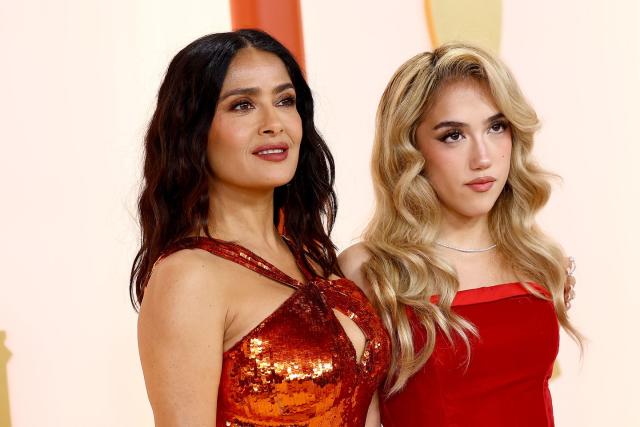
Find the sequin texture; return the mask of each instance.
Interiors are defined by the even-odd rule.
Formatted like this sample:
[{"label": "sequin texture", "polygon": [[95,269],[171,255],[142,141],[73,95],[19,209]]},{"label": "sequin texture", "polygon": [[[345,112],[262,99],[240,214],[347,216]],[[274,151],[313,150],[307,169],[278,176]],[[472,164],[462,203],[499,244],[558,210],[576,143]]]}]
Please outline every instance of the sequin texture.
[{"label": "sequin texture", "polygon": [[[383,380],[389,365],[390,343],[386,330],[362,291],[352,282],[346,279],[329,280],[310,274],[298,259],[298,265],[308,281],[304,284],[288,276],[263,259],[237,244],[203,237],[195,237],[178,240],[164,255],[185,248],[198,248],[237,263],[294,289],[294,293],[273,312],[224,354],[217,403],[217,425],[233,427],[337,427],[363,427],[369,404],[374,393]],[[332,309],[342,312],[361,329],[366,339],[365,347],[359,361],[354,347]]]}]

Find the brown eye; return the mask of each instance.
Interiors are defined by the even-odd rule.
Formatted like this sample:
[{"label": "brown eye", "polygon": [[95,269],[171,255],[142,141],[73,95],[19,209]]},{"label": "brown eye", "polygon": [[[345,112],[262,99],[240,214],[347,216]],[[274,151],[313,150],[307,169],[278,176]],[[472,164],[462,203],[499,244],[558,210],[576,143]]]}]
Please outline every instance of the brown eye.
[{"label": "brown eye", "polygon": [[457,141],[461,139],[462,138],[462,134],[458,132],[453,132],[455,133],[450,134],[447,139],[451,139],[453,141]]},{"label": "brown eye", "polygon": [[239,101],[232,104],[231,106],[231,110],[238,111],[245,111],[249,110],[253,108],[253,106],[249,101],[243,100],[244,101]]},{"label": "brown eye", "polygon": [[460,131],[456,130],[453,130],[446,133],[446,134],[439,138],[439,140],[445,143],[454,143],[463,140],[464,136]]},{"label": "brown eye", "polygon": [[297,105],[296,104],[296,98],[293,96],[288,96],[286,97],[280,101],[279,101],[277,105],[282,106],[288,107]]},{"label": "brown eye", "polygon": [[507,123],[503,122],[497,122],[493,124],[492,124],[490,128],[490,131],[494,133],[500,133],[504,132],[507,128]]}]

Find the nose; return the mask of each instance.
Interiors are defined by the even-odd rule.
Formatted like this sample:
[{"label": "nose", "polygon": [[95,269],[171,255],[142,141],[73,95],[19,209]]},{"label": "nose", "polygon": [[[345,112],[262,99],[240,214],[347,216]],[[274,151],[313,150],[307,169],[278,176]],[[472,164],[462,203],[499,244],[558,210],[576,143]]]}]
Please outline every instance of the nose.
[{"label": "nose", "polygon": [[280,117],[276,108],[274,107],[268,107],[263,110],[263,114],[262,123],[259,130],[259,135],[277,135],[283,132],[284,128]]},{"label": "nose", "polygon": [[484,170],[489,168],[492,163],[490,154],[490,150],[488,146],[488,142],[482,137],[473,138],[473,140],[471,147],[470,166],[472,170]]}]

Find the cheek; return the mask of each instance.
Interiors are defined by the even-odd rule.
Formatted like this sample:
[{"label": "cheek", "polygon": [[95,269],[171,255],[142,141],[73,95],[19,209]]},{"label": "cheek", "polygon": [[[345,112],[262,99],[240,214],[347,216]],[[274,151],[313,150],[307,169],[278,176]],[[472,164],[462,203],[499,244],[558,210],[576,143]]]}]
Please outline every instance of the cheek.
[{"label": "cheek", "polygon": [[246,141],[247,125],[236,118],[224,118],[214,119],[208,135],[208,141],[211,149],[218,150],[218,149],[222,150],[229,149],[243,145]]},{"label": "cheek", "polygon": [[299,114],[295,111],[285,117],[285,126],[287,133],[291,139],[293,143],[298,144],[301,142],[303,132],[302,125],[302,120]]},{"label": "cheek", "polygon": [[211,168],[214,173],[222,169],[233,168],[242,157],[246,146],[247,136],[247,126],[239,126],[232,120],[221,118],[214,118],[208,135],[207,150],[207,155]]},{"label": "cheek", "polygon": [[456,180],[455,173],[461,167],[457,164],[459,161],[458,156],[453,156],[451,150],[444,150],[433,149],[422,151],[424,157],[426,162],[426,175],[429,180],[436,191],[454,185]]},{"label": "cheek", "polygon": [[512,143],[510,137],[504,144],[500,146],[500,150],[498,154],[498,157],[500,161],[502,170],[509,171],[510,167],[512,151]]}]

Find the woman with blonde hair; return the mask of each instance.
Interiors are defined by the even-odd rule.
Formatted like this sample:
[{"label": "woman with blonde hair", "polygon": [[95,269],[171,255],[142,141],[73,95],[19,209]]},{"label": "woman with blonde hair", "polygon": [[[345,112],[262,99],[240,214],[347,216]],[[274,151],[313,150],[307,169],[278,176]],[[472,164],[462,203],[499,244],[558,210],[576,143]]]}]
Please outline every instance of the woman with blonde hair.
[{"label": "woman with blonde hair", "polygon": [[566,259],[561,248],[538,228],[534,217],[550,197],[549,175],[532,158],[533,137],[540,123],[506,66],[484,50],[466,44],[446,44],[430,52],[419,54],[402,65],[389,82],[379,105],[372,162],[376,201],[376,210],[362,241],[343,252],[339,259],[343,272],[367,291],[392,337],[392,361],[381,403],[383,426],[553,426],[553,415],[548,384],[559,343],[559,324],[579,343],[581,337],[568,318],[564,292],[567,284]]}]

